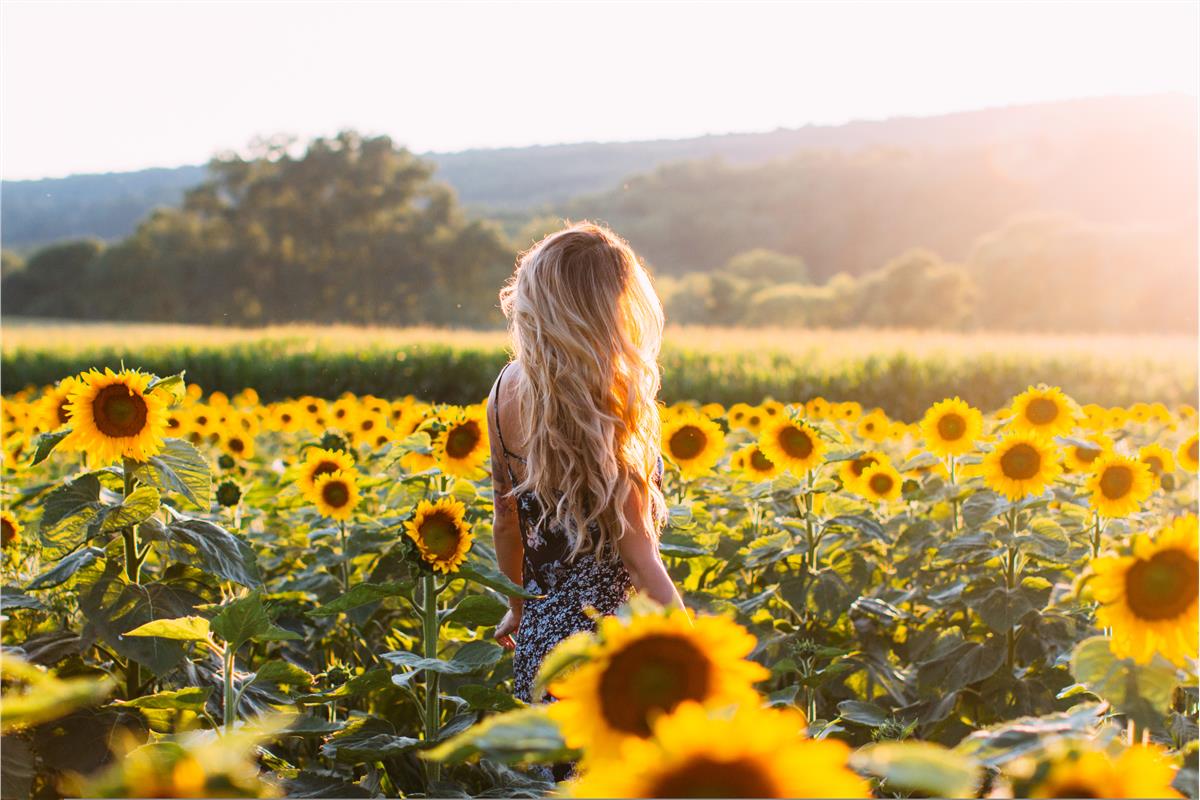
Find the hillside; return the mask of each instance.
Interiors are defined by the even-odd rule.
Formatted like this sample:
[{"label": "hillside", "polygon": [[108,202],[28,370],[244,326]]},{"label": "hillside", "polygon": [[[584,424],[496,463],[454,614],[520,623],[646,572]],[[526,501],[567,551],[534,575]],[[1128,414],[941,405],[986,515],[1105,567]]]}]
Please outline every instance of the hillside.
[{"label": "hillside", "polygon": [[[1138,218],[1154,218],[1195,208],[1194,180],[1174,183],[1153,196],[1138,192],[1151,176],[1195,176],[1196,138],[1196,100],[1180,96],[1101,98],[958,113],[928,118],[901,118],[775,131],[624,143],[585,143],[424,154],[439,167],[436,176],[452,185],[463,202],[481,214],[500,213],[510,216],[535,207],[591,213],[617,220],[627,217],[615,195],[575,206],[568,200],[617,188],[627,178],[673,162],[719,158],[732,165],[759,165],[806,150],[835,151],[844,155],[882,148],[941,156],[962,151],[987,152],[1002,195],[1010,181],[1033,185],[1039,204],[1103,221],[1125,221],[1132,207]],[[202,165],[29,181],[3,181],[1,219],[4,247],[22,249],[66,238],[92,236],[111,240],[126,236],[154,206],[178,204],[185,189],[203,179]],[[1097,164],[1112,173],[1099,192],[1088,187]],[[1131,144],[1140,155],[1126,161]]]}]

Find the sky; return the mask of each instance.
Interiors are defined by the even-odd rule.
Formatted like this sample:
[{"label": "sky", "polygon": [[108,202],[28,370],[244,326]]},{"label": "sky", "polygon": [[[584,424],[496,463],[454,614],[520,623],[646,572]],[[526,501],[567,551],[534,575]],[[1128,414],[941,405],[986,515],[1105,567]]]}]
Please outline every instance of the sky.
[{"label": "sky", "polygon": [[568,142],[653,139],[909,116],[1090,96],[1171,92],[1200,94],[1200,2],[1041,2],[625,3],[168,2],[112,3],[5,0],[0,7],[0,175],[9,180],[202,163],[219,151],[243,149],[255,137],[287,132],[305,139],[352,127],[368,135],[386,134],[416,152]]}]

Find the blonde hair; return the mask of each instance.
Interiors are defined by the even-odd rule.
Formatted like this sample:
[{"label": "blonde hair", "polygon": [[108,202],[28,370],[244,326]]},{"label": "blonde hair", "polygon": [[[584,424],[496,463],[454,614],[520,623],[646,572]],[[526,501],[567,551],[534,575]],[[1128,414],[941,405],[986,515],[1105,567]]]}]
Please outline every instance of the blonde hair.
[{"label": "blonde hair", "polygon": [[649,276],[628,244],[609,229],[584,221],[546,237],[519,257],[515,272],[499,294],[517,360],[522,367],[516,389],[519,409],[526,424],[524,476],[513,489],[514,494],[532,490],[543,501],[546,522],[574,530],[571,558],[586,552],[615,557],[616,540],[625,534],[630,524],[622,510],[633,496],[640,498],[645,528],[657,534],[656,510],[666,507],[660,490],[651,479],[660,451],[660,415],[655,401],[660,385],[658,360],[664,323],[662,307]]}]

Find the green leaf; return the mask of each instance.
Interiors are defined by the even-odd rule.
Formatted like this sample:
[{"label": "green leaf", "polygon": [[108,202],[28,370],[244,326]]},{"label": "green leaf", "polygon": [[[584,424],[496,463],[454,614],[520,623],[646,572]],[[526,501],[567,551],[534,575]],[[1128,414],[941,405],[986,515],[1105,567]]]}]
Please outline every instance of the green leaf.
[{"label": "green leaf", "polygon": [[1011,508],[1011,503],[1002,496],[989,490],[982,490],[974,493],[962,504],[963,521],[967,528],[977,528],[998,515],[1003,513]]},{"label": "green leaf", "polygon": [[156,377],[147,384],[146,391],[160,391],[166,393],[171,399],[171,405],[181,402],[186,398],[186,388],[184,380],[185,370],[178,373],[160,378]]},{"label": "green leaf", "polygon": [[849,700],[838,703],[838,715],[846,720],[871,727],[878,727],[888,721],[889,715],[887,711],[874,703]]},{"label": "green leaf", "polygon": [[390,597],[401,595],[411,584],[406,581],[392,581],[384,583],[372,583],[366,582],[353,585],[350,590],[334,600],[308,612],[309,616],[316,617],[330,616]]},{"label": "green leaf", "polygon": [[148,535],[164,539],[168,546],[168,552],[173,559],[186,563],[191,563],[203,570],[220,578],[251,588],[261,585],[261,580],[254,550],[245,540],[211,521],[189,517],[172,511],[173,521],[164,528],[159,524],[151,525]]},{"label": "green leaf", "polygon": [[45,550],[45,554],[51,558],[60,556],[75,549],[86,541],[86,529],[104,505],[99,500],[101,486],[97,473],[88,473],[66,482],[47,496],[43,506],[43,513],[39,525],[39,535]]},{"label": "green leaf", "polygon": [[492,712],[502,712],[521,707],[521,703],[513,697],[512,693],[494,687],[477,684],[468,684],[457,688],[455,692],[466,701],[472,710]]},{"label": "green leaf", "polygon": [[307,686],[312,683],[313,677],[310,673],[295,664],[279,659],[272,659],[260,665],[251,683]]},{"label": "green leaf", "polygon": [[1178,670],[1158,656],[1149,664],[1138,664],[1128,657],[1119,659],[1113,655],[1108,637],[1098,636],[1087,639],[1076,646],[1071,658],[1071,673],[1078,682],[1084,684],[1094,694],[1110,703],[1116,711],[1127,715],[1142,727],[1160,726],[1170,706],[1173,690],[1181,682]]},{"label": "green leaf", "polygon": [[253,591],[246,596],[223,605],[211,622],[211,631],[228,643],[235,650],[239,649],[242,645],[251,640],[262,636],[271,630],[272,625],[258,591]]},{"label": "green leaf", "polygon": [[453,621],[466,627],[495,626],[501,621],[508,609],[508,604],[490,595],[468,595],[446,614],[446,621]]},{"label": "green leaf", "polygon": [[71,431],[70,427],[40,434],[33,439],[34,455],[29,466],[35,466],[45,460],[55,448]]},{"label": "green leaf", "polygon": [[423,757],[430,760],[454,764],[477,758],[482,758],[503,763],[532,762],[548,763],[569,760],[578,753],[567,747],[558,727],[546,714],[544,706],[527,707],[489,717],[479,724],[423,753]]},{"label": "green leaf", "polygon": [[183,689],[163,691],[125,701],[115,701],[117,705],[133,707],[144,709],[159,709],[186,710],[198,713],[202,712],[209,697],[213,691],[213,687],[188,687]]},{"label": "green leaf", "polygon": [[904,741],[869,744],[854,752],[851,758],[851,765],[854,769],[880,778],[882,783],[880,788],[885,795],[903,794],[930,797],[975,797],[983,775],[980,765],[970,758],[932,742]]},{"label": "green leaf", "polygon": [[3,591],[0,591],[0,611],[6,612],[19,609],[40,610],[47,610],[38,598],[18,591],[14,591],[12,587],[4,587]]},{"label": "green leaf", "polygon": [[26,591],[44,589],[60,585],[71,579],[82,569],[104,557],[105,551],[97,547],[86,547],[75,551],[59,560],[54,567],[37,577],[26,587]]},{"label": "green leaf", "polygon": [[211,471],[207,460],[188,442],[175,438],[167,438],[161,451],[136,468],[135,475],[141,483],[154,486],[162,492],[173,492],[179,494],[195,507],[207,512],[211,503]]},{"label": "green leaf", "polygon": [[497,570],[487,565],[480,563],[463,564],[453,577],[460,577],[498,591],[508,597],[518,597],[528,599],[539,597],[526,591]]},{"label": "green leaf", "polygon": [[203,617],[195,616],[188,616],[178,618],[153,620],[125,633],[124,636],[143,637],[155,637],[183,641],[207,641],[209,636],[209,621]]},{"label": "green leaf", "polygon": [[295,698],[296,703],[313,705],[326,703],[330,700],[335,699],[373,694],[393,686],[391,673],[385,669],[373,669],[355,677],[340,686],[334,688],[324,692],[303,695]]},{"label": "green leaf", "polygon": [[1035,717],[1022,717],[975,731],[956,746],[956,751],[989,767],[997,767],[1035,751],[1050,747],[1059,739],[1096,738],[1097,724],[1109,706],[1099,703],[1083,703],[1066,712]]},{"label": "green leaf", "polygon": [[412,652],[402,651],[394,651],[382,654],[383,658],[398,666],[408,667],[414,670],[426,670],[442,674],[452,674],[456,675],[467,674],[492,666],[499,661],[503,653],[503,648],[496,644],[484,641],[472,641],[465,644],[448,660],[424,657]]},{"label": "green leaf", "polygon": [[968,587],[964,593],[963,598],[967,605],[978,614],[981,620],[997,633],[1005,633],[1017,625],[1026,615],[1035,610],[1025,593],[1019,587],[1009,591],[1005,586],[993,586],[989,588],[987,584],[975,584]]},{"label": "green leaf", "polygon": [[106,533],[137,525],[153,516],[160,508],[160,497],[157,489],[147,486],[138,486],[130,494],[125,497],[119,505],[106,510],[101,527],[101,531]]},{"label": "green leaf", "polygon": [[342,729],[329,736],[321,748],[321,755],[345,763],[372,763],[400,755],[421,745],[422,740],[397,735],[392,724],[380,718],[372,716],[355,718]]}]

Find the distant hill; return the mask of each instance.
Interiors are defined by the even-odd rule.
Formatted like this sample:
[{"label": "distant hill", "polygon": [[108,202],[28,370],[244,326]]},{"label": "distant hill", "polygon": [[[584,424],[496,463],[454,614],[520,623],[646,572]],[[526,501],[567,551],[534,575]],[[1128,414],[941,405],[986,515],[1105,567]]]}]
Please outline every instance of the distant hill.
[{"label": "distant hill", "polygon": [[[585,143],[424,154],[438,165],[438,176],[456,189],[462,202],[481,212],[507,215],[541,207],[560,212],[584,211],[611,216],[614,223],[626,216],[617,199],[624,179],[674,162],[719,158],[733,165],[759,165],[809,150],[855,153],[882,148],[940,155],[964,151],[987,152],[998,180],[1033,184],[1041,205],[1068,209],[1079,200],[1106,221],[1127,215],[1136,193],[1138,218],[1179,210],[1179,191],[1162,191],[1146,205],[1139,171],[1144,160],[1156,176],[1167,168],[1195,177],[1196,99],[1182,96],[1100,98],[957,113],[933,117],[859,121],[837,126],[807,126],[800,129],[624,143]],[[90,236],[110,240],[126,236],[152,207],[178,204],[184,189],[203,180],[203,165],[1,183],[0,233],[5,247],[23,249],[63,239]],[[1098,162],[1106,173],[1121,175],[1103,184],[1104,191],[1088,191],[1089,181]],[[1131,142],[1145,150],[1136,160],[1113,172],[1107,158],[1126,160]],[[612,189],[617,193],[578,205],[567,201]]]}]

